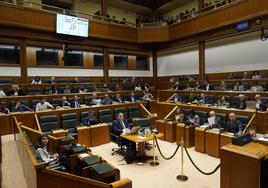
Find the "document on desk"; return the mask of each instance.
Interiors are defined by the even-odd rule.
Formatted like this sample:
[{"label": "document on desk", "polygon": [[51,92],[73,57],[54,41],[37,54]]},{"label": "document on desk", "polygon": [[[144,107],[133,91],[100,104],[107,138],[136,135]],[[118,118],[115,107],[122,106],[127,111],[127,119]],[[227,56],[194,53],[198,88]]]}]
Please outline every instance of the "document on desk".
[{"label": "document on desk", "polygon": [[258,140],[268,142],[268,138],[260,137],[258,138],[256,139]]},{"label": "document on desk", "polygon": [[141,139],[145,139],[147,137],[139,136],[136,138]]}]

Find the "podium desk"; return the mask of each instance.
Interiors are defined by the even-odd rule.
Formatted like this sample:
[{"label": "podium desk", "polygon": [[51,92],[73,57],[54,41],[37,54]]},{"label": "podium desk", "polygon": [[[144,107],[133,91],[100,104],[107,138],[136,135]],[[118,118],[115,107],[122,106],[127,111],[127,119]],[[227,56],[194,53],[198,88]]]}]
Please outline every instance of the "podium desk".
[{"label": "podium desk", "polygon": [[232,143],[233,133],[223,132],[220,134],[220,148],[228,144]]},{"label": "podium desk", "polygon": [[[150,141],[154,139],[153,134],[149,135],[151,136],[145,137],[140,137],[138,134],[128,135],[121,134],[120,136],[123,138],[132,142],[134,142],[138,144],[138,161],[144,162],[149,159],[153,159],[153,156],[146,156],[145,151],[145,142]],[[157,139],[160,139],[162,136],[163,138],[163,133],[158,132],[160,133],[156,134],[155,135]]]},{"label": "podium desk", "polygon": [[221,188],[268,188],[268,159],[267,161],[268,155],[268,147],[264,145],[257,143],[252,142],[242,146],[240,146],[229,144],[221,148],[221,176],[220,180]]},{"label": "podium desk", "polygon": [[91,136],[91,143],[92,147],[108,143],[110,142],[109,129],[109,125],[105,123],[99,123],[101,124],[92,125],[90,130]]},{"label": "podium desk", "polygon": [[204,128],[196,127],[195,130],[195,151],[203,153],[205,153],[205,130]]},{"label": "podium desk", "polygon": [[165,136],[164,136],[166,141],[169,142],[171,142],[172,143],[176,141],[176,123],[174,123],[171,121],[167,121],[165,124]]},{"label": "podium desk", "polygon": [[165,140],[166,140],[165,134],[166,135],[165,131],[166,129],[165,128],[166,122],[163,118],[162,120],[156,120],[156,127],[159,132],[163,133],[163,136],[160,138],[158,139]]},{"label": "podium desk", "polygon": [[208,155],[219,158],[220,154],[219,155],[220,151],[220,132],[215,130],[206,130],[205,133],[205,151]]},{"label": "podium desk", "polygon": [[183,123],[178,123],[176,127],[176,140],[177,144],[181,144],[180,143],[182,137],[184,139],[184,143],[187,148],[193,147],[195,144],[195,127],[191,126],[185,126],[185,124]]}]

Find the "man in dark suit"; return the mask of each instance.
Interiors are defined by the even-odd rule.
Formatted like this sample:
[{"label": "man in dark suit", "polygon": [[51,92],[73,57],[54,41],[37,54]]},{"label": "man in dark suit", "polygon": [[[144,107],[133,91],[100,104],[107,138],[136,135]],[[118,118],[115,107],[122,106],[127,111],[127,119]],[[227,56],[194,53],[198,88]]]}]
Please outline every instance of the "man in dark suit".
[{"label": "man in dark suit", "polygon": [[28,107],[20,102],[21,101],[16,101],[16,104],[12,110],[12,112],[21,112],[30,111],[34,111]]},{"label": "man in dark suit", "polygon": [[232,133],[239,133],[240,131],[240,134],[243,130],[243,129],[242,125],[240,121],[236,119],[236,114],[234,112],[230,112],[232,113],[229,113],[229,119],[226,125],[226,131]]},{"label": "man in dark suit", "polygon": [[75,95],[73,100],[71,102],[71,108],[80,108],[80,105],[79,98]]},{"label": "man in dark suit", "polygon": [[214,90],[214,86],[209,83],[208,81],[204,81],[204,83],[201,87],[201,89],[207,91]]},{"label": "man in dark suit", "polygon": [[247,108],[247,105],[245,100],[245,96],[241,94],[238,96],[238,101],[237,101],[233,104],[233,108],[234,108],[238,109],[243,110]]},{"label": "man in dark suit", "polygon": [[[129,123],[124,118],[124,114],[121,112],[119,112],[117,116],[117,118],[113,123],[112,132],[119,136],[119,139],[122,133],[130,133],[131,127]],[[136,151],[136,143],[125,139],[122,139],[122,145],[127,145],[125,146],[130,147],[134,150],[135,149]]]},{"label": "man in dark suit", "polygon": [[127,96],[129,97],[126,97],[125,101],[134,102],[138,99],[136,98],[134,92],[131,92],[131,95]]},{"label": "man in dark suit", "polygon": [[119,103],[123,103],[123,99],[121,97],[119,93],[117,93],[115,99],[114,97],[114,101]]},{"label": "man in dark suit", "polygon": [[184,85],[182,85],[178,82],[176,82],[172,88],[176,91],[179,90],[183,90],[184,89],[183,86]]},{"label": "man in dark suit", "polygon": [[94,125],[98,123],[98,121],[93,111],[90,111],[88,115],[89,116],[84,117],[82,120],[82,124],[86,126],[89,125]]},{"label": "man in dark suit", "polygon": [[255,96],[256,104],[256,110],[259,111],[266,111],[267,110],[267,106],[268,106],[266,101],[265,103],[262,99],[261,95],[260,94],[256,94]]},{"label": "man in dark suit", "polygon": [[103,100],[100,102],[104,105],[107,105],[112,104],[112,100],[110,98],[108,94],[105,94]]},{"label": "man in dark suit", "polygon": [[220,118],[216,116],[214,111],[210,111],[209,114],[208,122],[210,123],[211,121],[211,128],[224,128],[223,122]]},{"label": "man in dark suit", "polygon": [[71,105],[68,101],[66,97],[64,96],[63,98],[62,96],[61,107],[64,107],[71,106]]}]

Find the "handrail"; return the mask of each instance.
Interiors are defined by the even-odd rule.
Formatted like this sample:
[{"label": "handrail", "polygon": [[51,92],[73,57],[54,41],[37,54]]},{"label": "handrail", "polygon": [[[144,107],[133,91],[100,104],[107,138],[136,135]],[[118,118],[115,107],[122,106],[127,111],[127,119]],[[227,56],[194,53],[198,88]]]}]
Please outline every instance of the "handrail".
[{"label": "handrail", "polygon": [[253,115],[245,128],[242,133],[244,134],[251,125],[256,116],[256,113],[253,114],[255,115]]},{"label": "handrail", "polygon": [[170,115],[174,113],[174,111],[176,111],[178,107],[179,106],[175,106],[172,110],[172,111],[169,112],[164,118],[165,121]]}]

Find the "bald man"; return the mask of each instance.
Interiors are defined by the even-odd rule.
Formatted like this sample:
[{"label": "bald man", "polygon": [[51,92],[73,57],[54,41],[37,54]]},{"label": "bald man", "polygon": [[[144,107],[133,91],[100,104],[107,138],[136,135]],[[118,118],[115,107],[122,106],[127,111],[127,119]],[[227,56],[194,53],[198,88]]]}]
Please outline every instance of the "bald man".
[{"label": "bald man", "polygon": [[239,133],[243,131],[243,128],[241,123],[238,119],[237,121],[236,114],[234,112],[230,112],[232,113],[229,113],[229,119],[226,125],[226,131],[232,133]]},{"label": "bald man", "polygon": [[240,94],[239,96],[238,94],[238,101],[237,101],[233,104],[233,108],[234,108],[242,110],[246,109],[247,106],[245,98],[245,95]]},{"label": "bald man", "polygon": [[262,98],[260,94],[256,94],[255,96],[256,104],[256,110],[259,111],[266,111],[267,109],[267,102],[266,104],[263,100],[262,102]]},{"label": "bald man", "polygon": [[215,115],[215,111],[211,111],[210,110],[209,115],[208,121],[212,129],[213,128],[223,128],[223,122],[220,118]]}]

